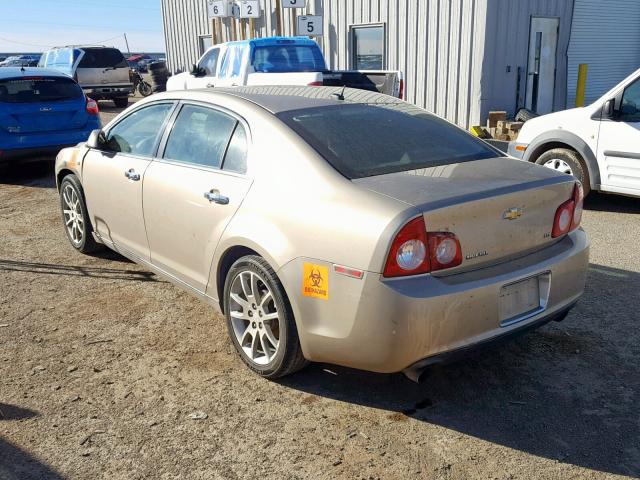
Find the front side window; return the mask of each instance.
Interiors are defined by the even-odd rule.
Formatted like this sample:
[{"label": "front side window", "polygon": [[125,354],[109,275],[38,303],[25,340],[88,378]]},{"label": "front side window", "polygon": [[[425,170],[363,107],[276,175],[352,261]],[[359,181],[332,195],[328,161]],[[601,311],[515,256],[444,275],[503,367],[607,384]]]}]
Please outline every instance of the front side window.
[{"label": "front side window", "polygon": [[34,77],[23,77],[11,79],[0,80],[0,103],[26,103],[49,102],[83,99],[84,95],[82,90],[71,78],[33,76]]},{"label": "front side window", "polygon": [[207,76],[215,76],[217,71],[217,67],[220,49],[216,48],[207,52],[202,58],[199,63],[199,67],[206,71]]},{"label": "front side window", "polygon": [[140,156],[149,157],[153,156],[156,141],[161,132],[164,123],[173,106],[173,103],[163,103],[145,107],[135,111],[118,123],[108,132],[107,141],[107,146],[109,151],[125,153]]},{"label": "front side window", "polygon": [[164,159],[217,168],[220,167],[231,136],[237,124],[237,120],[230,116],[210,108],[193,105],[185,105],[180,112],[171,131],[164,153]]},{"label": "front side window", "polygon": [[500,155],[484,143],[466,132],[423,110],[403,103],[385,105],[346,104],[280,112],[277,116],[295,131],[337,170],[346,177],[352,179],[427,168],[495,157]]},{"label": "front side window", "polygon": [[626,88],[623,95],[619,120],[627,122],[640,122],[640,78]]},{"label": "front side window", "polygon": [[385,54],[384,25],[366,25],[364,26],[357,26],[351,27],[353,50],[353,56],[352,61],[355,70],[380,70],[384,69],[385,61]]}]

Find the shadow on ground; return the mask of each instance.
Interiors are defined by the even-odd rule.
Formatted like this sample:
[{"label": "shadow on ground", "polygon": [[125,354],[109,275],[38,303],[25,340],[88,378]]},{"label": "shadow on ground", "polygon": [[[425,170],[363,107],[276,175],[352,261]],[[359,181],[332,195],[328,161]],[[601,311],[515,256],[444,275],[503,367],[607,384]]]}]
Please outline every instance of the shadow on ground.
[{"label": "shadow on ground", "polygon": [[38,413],[34,411],[16,406],[8,404],[0,403],[0,421],[20,420],[34,417],[38,415]]},{"label": "shadow on ground", "polygon": [[[140,271],[132,269],[120,269],[70,265],[64,265],[40,263],[0,259],[0,271],[8,271],[34,273],[40,275],[60,275],[81,277],[100,278],[145,282],[152,281],[161,281],[152,273],[148,271]],[[123,258],[114,252],[113,254],[106,253],[106,259],[112,256],[117,260]]]},{"label": "shadow on ground", "polygon": [[5,480],[62,480],[62,476],[50,467],[41,462],[16,446],[0,438],[0,479]]},{"label": "shadow on ground", "polygon": [[[389,411],[389,420],[401,422],[411,419],[445,427],[477,438],[542,457],[599,471],[636,476],[640,473],[640,374],[640,333],[637,327],[637,311],[631,311],[629,305],[640,305],[640,274],[593,265],[584,298],[563,323],[553,323],[512,342],[471,356],[461,362],[432,368],[418,386],[401,375],[379,375],[332,366],[312,365],[302,373],[283,380],[281,384],[315,395]],[[591,299],[595,291],[599,292],[599,303]]]},{"label": "shadow on ground", "polygon": [[27,162],[19,160],[12,164],[6,165],[0,165],[0,184],[25,186],[29,187],[48,188],[56,188],[54,171],[55,161],[55,157],[37,158],[31,159]]},{"label": "shadow on ground", "polygon": [[589,194],[585,201],[585,210],[602,211],[620,213],[640,213],[640,199],[626,196],[593,192]]}]

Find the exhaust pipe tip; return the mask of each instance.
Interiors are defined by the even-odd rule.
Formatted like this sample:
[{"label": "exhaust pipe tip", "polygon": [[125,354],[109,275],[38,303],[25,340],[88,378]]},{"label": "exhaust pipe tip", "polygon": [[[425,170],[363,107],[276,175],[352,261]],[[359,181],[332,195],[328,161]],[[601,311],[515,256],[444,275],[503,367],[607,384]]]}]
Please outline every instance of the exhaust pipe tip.
[{"label": "exhaust pipe tip", "polygon": [[420,384],[422,380],[426,377],[427,366],[422,366],[417,364],[409,367],[403,370],[402,373],[410,380],[416,383],[416,384]]}]

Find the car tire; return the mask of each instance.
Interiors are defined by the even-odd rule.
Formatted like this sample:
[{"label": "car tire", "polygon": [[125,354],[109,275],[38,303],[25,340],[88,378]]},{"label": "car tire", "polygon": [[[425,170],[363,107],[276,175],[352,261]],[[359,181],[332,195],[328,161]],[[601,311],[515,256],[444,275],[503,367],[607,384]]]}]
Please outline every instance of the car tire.
[{"label": "car tire", "polygon": [[242,361],[253,371],[264,378],[273,379],[289,375],[303,368],[308,363],[303,355],[292,310],[282,284],[269,264],[261,257],[253,255],[240,258],[232,265],[225,279],[223,304],[229,336]]},{"label": "car tire", "polygon": [[545,152],[537,158],[535,163],[552,169],[560,172],[574,175],[582,184],[585,197],[590,192],[590,181],[588,169],[584,161],[578,153],[572,150],[563,148],[555,148]]},{"label": "car tire", "polygon": [[119,97],[117,98],[113,98],[114,105],[118,108],[125,108],[127,107],[129,102],[129,98],[127,97]]},{"label": "car tire", "polygon": [[93,230],[87,210],[82,187],[77,177],[72,174],[68,174],[62,181],[60,187],[60,204],[64,230],[72,246],[77,250],[86,254],[94,252],[103,248],[103,245],[96,242],[93,236]]}]

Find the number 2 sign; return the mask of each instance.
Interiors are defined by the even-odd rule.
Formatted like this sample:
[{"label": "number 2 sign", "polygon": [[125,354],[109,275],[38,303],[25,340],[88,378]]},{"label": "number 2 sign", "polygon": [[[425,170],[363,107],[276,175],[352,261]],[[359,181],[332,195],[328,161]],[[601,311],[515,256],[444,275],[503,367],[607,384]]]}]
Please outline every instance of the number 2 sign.
[{"label": "number 2 sign", "polygon": [[304,36],[323,36],[323,17],[315,15],[309,15],[307,16],[297,16],[297,34]]},{"label": "number 2 sign", "polygon": [[244,0],[240,2],[240,18],[260,18],[260,4],[259,0]]}]

